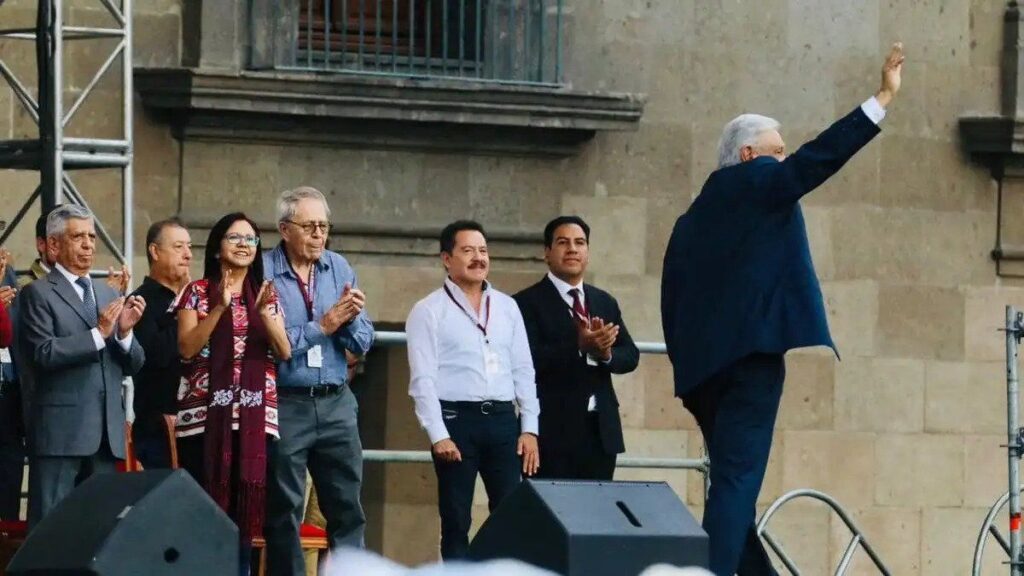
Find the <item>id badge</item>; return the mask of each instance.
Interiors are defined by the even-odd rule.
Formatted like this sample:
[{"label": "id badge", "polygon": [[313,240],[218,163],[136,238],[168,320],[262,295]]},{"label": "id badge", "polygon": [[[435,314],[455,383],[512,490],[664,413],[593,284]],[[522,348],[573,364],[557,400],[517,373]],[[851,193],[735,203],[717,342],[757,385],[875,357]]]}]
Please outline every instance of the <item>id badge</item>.
[{"label": "id badge", "polygon": [[310,348],[307,353],[307,365],[311,368],[322,368],[323,362],[323,355],[321,345],[317,345]]},{"label": "id badge", "polygon": [[0,363],[12,363],[12,359],[11,354],[9,348],[0,348]]},{"label": "id badge", "polygon": [[489,376],[497,375],[500,371],[500,361],[497,354],[488,347],[485,352],[485,357],[486,371]]}]

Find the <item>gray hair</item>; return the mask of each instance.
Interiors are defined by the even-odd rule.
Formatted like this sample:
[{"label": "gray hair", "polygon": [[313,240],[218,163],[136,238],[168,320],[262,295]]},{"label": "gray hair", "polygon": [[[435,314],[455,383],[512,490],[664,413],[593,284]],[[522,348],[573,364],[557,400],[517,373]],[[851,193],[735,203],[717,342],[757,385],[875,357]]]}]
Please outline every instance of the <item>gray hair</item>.
[{"label": "gray hair", "polygon": [[741,163],[740,153],[741,147],[755,145],[759,136],[765,132],[772,130],[778,130],[781,126],[779,122],[769,117],[756,114],[742,114],[725,125],[718,147],[718,167],[723,168]]},{"label": "gray hair", "polygon": [[298,202],[303,199],[312,199],[320,201],[324,206],[327,216],[330,217],[331,212],[325,197],[320,191],[315,188],[308,186],[301,186],[294,189],[282,192],[278,200],[277,206],[278,222],[284,222],[289,220],[294,217]]},{"label": "gray hair", "polygon": [[47,217],[46,222],[46,237],[60,237],[66,230],[68,221],[72,219],[94,220],[94,214],[87,208],[73,204],[63,204],[52,210]]}]

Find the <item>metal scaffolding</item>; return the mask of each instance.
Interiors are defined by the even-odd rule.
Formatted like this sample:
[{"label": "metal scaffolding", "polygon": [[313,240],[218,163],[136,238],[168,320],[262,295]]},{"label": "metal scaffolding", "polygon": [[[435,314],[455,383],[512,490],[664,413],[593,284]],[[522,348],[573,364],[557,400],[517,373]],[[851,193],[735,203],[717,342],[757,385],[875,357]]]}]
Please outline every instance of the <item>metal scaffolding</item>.
[{"label": "metal scaffolding", "polygon": [[[78,0],[83,4],[93,3],[110,14],[116,25],[105,28],[67,25],[65,17],[68,3],[64,0],[39,0],[36,27],[0,29],[0,39],[29,40],[35,42],[38,79],[38,101],[6,63],[0,49],[0,74],[10,86],[16,99],[39,127],[39,138],[0,141],[0,168],[40,171],[40,184],[18,211],[0,238],[0,246],[4,243],[38,199],[42,213],[63,201],[89,207],[88,203],[71,178],[71,171],[89,169],[121,169],[123,242],[119,247],[97,216],[95,223],[97,234],[116,259],[130,268],[133,254],[132,223],[133,219],[132,40],[131,0]],[[121,109],[123,133],[120,139],[65,137],[65,129],[93,92],[97,85],[119,61],[121,65],[122,104]],[[87,84],[67,107],[64,100],[67,80],[64,64],[64,41],[85,42],[117,38],[117,44]],[[103,271],[95,270],[93,275],[104,275]]]}]

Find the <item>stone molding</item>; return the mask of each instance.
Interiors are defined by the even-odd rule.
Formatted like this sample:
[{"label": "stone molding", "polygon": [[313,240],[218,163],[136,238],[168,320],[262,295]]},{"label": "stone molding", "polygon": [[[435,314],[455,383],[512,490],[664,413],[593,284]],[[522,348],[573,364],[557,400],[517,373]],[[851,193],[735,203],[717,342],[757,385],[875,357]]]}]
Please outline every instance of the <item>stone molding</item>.
[{"label": "stone molding", "polygon": [[1001,276],[1018,277],[1024,276],[1024,246],[1010,246],[1003,243],[1003,228],[1008,224],[1002,213],[1003,208],[1004,181],[1024,178],[1024,43],[1024,14],[1018,1],[1009,0],[1004,15],[1004,31],[1001,74],[1001,109],[999,115],[964,115],[958,120],[963,147],[973,159],[987,166],[999,185],[999,213],[996,245],[990,254],[996,262],[997,274]]},{"label": "stone molding", "polygon": [[471,81],[448,81],[269,71],[241,71],[230,69],[161,68],[135,70],[135,84],[144,105],[170,123],[177,138],[184,140],[226,141],[428,150],[449,152],[563,157],[573,154],[599,130],[637,130],[646,98],[640,95],[590,93],[568,89],[493,84]]}]

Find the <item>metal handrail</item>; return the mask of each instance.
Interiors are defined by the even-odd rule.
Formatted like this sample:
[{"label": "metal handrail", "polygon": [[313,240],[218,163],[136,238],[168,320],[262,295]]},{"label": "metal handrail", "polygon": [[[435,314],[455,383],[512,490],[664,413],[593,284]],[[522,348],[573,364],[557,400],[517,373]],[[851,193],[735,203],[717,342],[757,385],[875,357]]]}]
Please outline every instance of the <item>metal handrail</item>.
[{"label": "metal handrail", "polygon": [[[706,495],[708,483],[709,460],[705,452],[700,458],[675,458],[622,456],[617,459],[615,466],[625,468],[667,469],[682,469],[695,470],[702,473]],[[363,458],[364,462],[404,463],[432,463],[430,451],[363,449]],[[375,331],[374,345],[383,347],[402,346],[408,343],[406,333],[401,331]],[[637,347],[642,354],[667,354],[667,349],[663,342],[635,342]]]},{"label": "metal handrail", "polygon": [[[997,528],[994,523],[996,517],[1009,500],[1009,490],[997,500],[990,509],[981,527],[976,544],[972,570],[972,576],[981,576],[982,562],[987,540],[986,535],[991,534],[1006,554],[1008,559],[1011,558],[1011,547],[1010,543]],[[1022,486],[1019,492],[1024,491],[1024,486]]]},{"label": "metal handrail", "polygon": [[774,538],[766,530],[767,525],[772,516],[785,504],[797,498],[806,497],[818,500],[829,506],[840,518],[851,532],[853,536],[845,551],[835,572],[835,576],[842,576],[846,572],[858,546],[862,547],[883,576],[891,576],[889,571],[865,538],[850,516],[834,498],[822,492],[811,489],[799,489],[787,493],[775,500],[763,514],[756,527],[756,533],[768,544],[790,572],[795,576],[799,576],[800,572],[793,562]]}]

